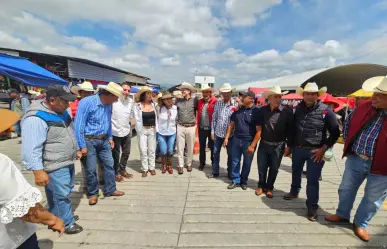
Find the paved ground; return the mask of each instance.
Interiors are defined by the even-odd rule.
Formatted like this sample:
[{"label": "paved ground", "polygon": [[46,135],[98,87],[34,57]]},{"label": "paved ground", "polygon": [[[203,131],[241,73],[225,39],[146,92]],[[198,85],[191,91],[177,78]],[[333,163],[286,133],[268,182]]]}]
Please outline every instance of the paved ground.
[{"label": "paved ground", "polygon": [[[84,249],[153,248],[273,248],[333,248],[337,249],[350,248],[387,248],[387,211],[380,211],[373,221],[370,230],[373,241],[365,243],[356,238],[348,225],[334,226],[324,221],[323,216],[327,213],[334,212],[338,202],[337,191],[341,177],[337,168],[333,162],[327,163],[324,169],[320,193],[320,203],[321,207],[319,221],[311,224],[305,217],[305,179],[303,183],[303,190],[299,200],[287,201],[282,199],[283,194],[289,190],[291,179],[290,159],[284,159],[276,184],[275,198],[255,197],[254,190],[257,184],[257,168],[255,159],[249,179],[249,189],[245,191],[241,189],[227,190],[228,181],[223,168],[223,178],[210,180],[205,177],[205,173],[210,173],[208,166],[204,172],[197,171],[197,161],[193,172],[179,176],[176,172],[172,175],[162,175],[158,169],[157,175],[141,179],[139,156],[136,139],[134,138],[129,164],[135,179],[118,184],[118,189],[127,192],[123,198],[101,198],[96,206],[90,207],[81,192],[82,182],[79,162],[76,166],[76,192],[72,195],[75,211],[80,217],[79,224],[84,227],[84,232],[77,235],[65,235],[60,238],[43,226],[39,226],[38,235],[42,249],[55,249],[80,248]],[[16,161],[20,163],[20,147],[16,140],[0,141],[0,151],[6,154]],[[340,159],[341,145],[336,145],[336,157]],[[25,172],[26,177],[32,182],[32,173]],[[343,171],[344,160],[337,159]],[[222,165],[227,155],[222,151]],[[364,190],[359,190],[360,197]],[[354,207],[360,202],[358,198]]]}]

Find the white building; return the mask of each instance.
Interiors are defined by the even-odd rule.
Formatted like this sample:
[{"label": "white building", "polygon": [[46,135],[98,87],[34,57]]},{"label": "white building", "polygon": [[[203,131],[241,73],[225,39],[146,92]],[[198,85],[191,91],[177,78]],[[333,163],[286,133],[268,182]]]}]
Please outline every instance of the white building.
[{"label": "white building", "polygon": [[211,87],[214,88],[215,81],[215,77],[213,76],[195,76],[194,84],[196,89],[202,89],[202,85],[206,83]]}]

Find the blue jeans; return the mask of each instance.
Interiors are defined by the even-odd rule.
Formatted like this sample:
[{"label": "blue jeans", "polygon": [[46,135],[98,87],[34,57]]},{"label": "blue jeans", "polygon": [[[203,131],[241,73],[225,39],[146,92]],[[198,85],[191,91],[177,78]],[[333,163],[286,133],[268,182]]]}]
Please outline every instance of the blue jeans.
[{"label": "blue jeans", "polygon": [[92,196],[98,196],[99,191],[98,187],[97,164],[97,156],[100,161],[103,168],[103,176],[104,182],[103,189],[103,193],[106,198],[116,191],[115,173],[114,166],[114,162],[111,147],[109,141],[106,139],[86,139],[86,146],[88,151],[86,159],[85,171],[86,175],[87,195],[88,199]]},{"label": "blue jeans", "polygon": [[[253,140],[241,140],[239,139],[234,136],[233,138],[232,147],[232,163],[233,161],[232,170],[232,182],[238,184],[247,185],[248,178],[250,171],[252,162],[254,155],[249,155],[247,151],[248,148],[252,141]],[[242,172],[240,172],[240,165],[242,154],[243,156]]]},{"label": "blue jeans", "polygon": [[39,247],[37,237],[35,232],[33,235],[32,235],[20,245],[17,249],[39,249]]},{"label": "blue jeans", "polygon": [[306,204],[308,209],[318,210],[319,192],[319,179],[325,162],[323,161],[317,163],[312,161],[312,156],[313,154],[311,149],[308,149],[299,147],[295,147],[292,151],[292,176],[291,193],[297,195],[298,195],[301,189],[302,170],[306,161],[307,169],[307,186],[306,193],[307,197]]},{"label": "blue jeans", "polygon": [[[268,144],[261,140],[258,150],[257,154],[258,174],[259,177],[258,188],[269,190],[273,190],[275,181],[278,174],[279,167],[280,167],[284,151],[285,146],[285,142],[283,142],[278,145],[272,145]],[[269,175],[267,173],[269,168]]]},{"label": "blue jeans", "polygon": [[52,172],[48,172],[50,183],[44,187],[45,189],[47,200],[49,207],[48,211],[60,218],[64,220],[65,228],[67,229],[75,223],[74,216],[73,218],[72,204],[69,196],[74,186],[74,165],[69,165],[69,166],[61,168]]},{"label": "blue jeans", "polygon": [[162,156],[166,156],[170,157],[173,156],[174,151],[174,147],[176,139],[176,133],[172,135],[166,136],[162,135],[158,133],[157,136],[158,145],[159,149],[159,155]]},{"label": "blue jeans", "polygon": [[377,212],[387,196],[387,175],[377,175],[370,173],[371,165],[371,161],[364,160],[355,155],[349,155],[347,159],[344,173],[341,184],[338,191],[339,195],[339,205],[336,214],[342,218],[349,220],[358,189],[365,179],[368,179],[365,188],[364,195],[358,208],[354,218],[354,222],[358,227],[365,228],[367,227],[369,222]]},{"label": "blue jeans", "polygon": [[[215,176],[219,176],[220,160],[220,153],[224,142],[224,138],[219,137],[215,135],[214,140],[213,158],[212,169],[212,174]],[[228,177],[232,179],[231,171],[232,173],[232,142],[233,138],[232,137],[228,139],[227,152],[228,157],[227,161],[227,165]]]},{"label": "blue jeans", "polygon": [[18,136],[21,136],[21,122],[20,120],[16,122],[13,127],[15,132],[16,132]]}]

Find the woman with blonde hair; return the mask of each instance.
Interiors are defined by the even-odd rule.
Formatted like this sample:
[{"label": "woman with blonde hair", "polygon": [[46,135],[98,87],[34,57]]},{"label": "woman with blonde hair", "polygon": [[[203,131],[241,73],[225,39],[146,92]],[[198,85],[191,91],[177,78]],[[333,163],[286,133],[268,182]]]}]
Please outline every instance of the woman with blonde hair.
[{"label": "woman with blonde hair", "polygon": [[155,166],[156,138],[156,133],[158,129],[158,125],[155,105],[152,100],[152,89],[147,86],[145,86],[139,90],[135,97],[136,102],[133,108],[132,112],[132,116],[135,120],[135,127],[138,139],[138,143],[140,152],[140,157],[142,168],[142,177],[147,177],[148,171],[152,175],[156,175]]}]

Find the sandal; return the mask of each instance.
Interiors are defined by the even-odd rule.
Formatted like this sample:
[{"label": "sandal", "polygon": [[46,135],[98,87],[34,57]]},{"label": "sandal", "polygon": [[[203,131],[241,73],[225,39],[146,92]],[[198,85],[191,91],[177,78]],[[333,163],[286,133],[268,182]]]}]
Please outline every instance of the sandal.
[{"label": "sandal", "polygon": [[119,173],[118,176],[117,174],[115,178],[116,182],[123,182],[124,180],[124,179]]},{"label": "sandal", "polygon": [[129,179],[133,178],[133,175],[128,173],[127,171],[123,171],[125,172],[121,173],[121,176],[125,178]]}]

